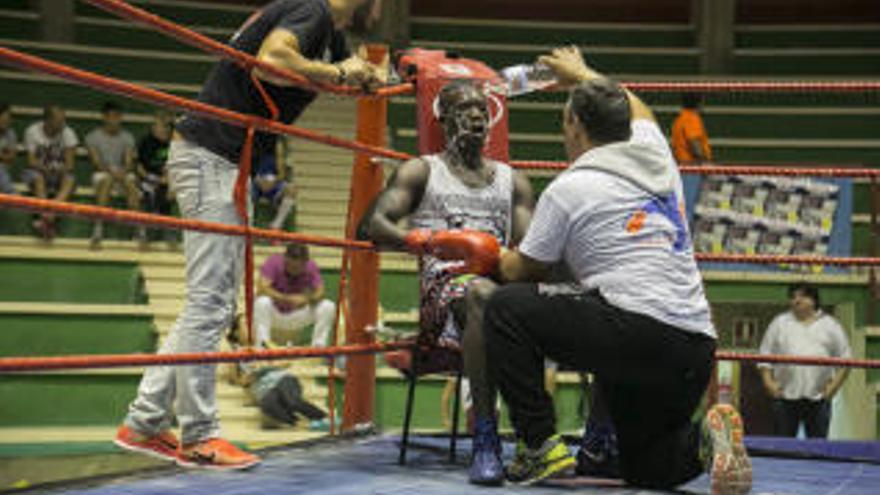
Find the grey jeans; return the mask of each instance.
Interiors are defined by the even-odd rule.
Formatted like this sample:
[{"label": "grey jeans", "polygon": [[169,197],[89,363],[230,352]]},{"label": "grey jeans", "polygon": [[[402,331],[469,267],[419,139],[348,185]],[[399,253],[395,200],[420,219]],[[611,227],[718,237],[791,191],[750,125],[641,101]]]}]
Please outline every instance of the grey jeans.
[{"label": "grey jeans", "polygon": [[[217,351],[222,336],[232,323],[236,309],[236,298],[243,274],[245,238],[189,231],[184,232],[184,249],[186,260],[186,295],[184,307],[158,354]],[[125,423],[139,433],[152,435],[172,426],[175,407],[182,433],[181,442],[186,445],[220,435],[215,397],[216,365],[188,365],[150,367],[145,371],[138,390],[138,396],[130,406]],[[184,141],[174,141],[171,145],[167,164],[170,186],[175,193],[181,213],[184,218],[238,225],[242,223],[234,205],[233,192],[239,166],[195,144]]]}]

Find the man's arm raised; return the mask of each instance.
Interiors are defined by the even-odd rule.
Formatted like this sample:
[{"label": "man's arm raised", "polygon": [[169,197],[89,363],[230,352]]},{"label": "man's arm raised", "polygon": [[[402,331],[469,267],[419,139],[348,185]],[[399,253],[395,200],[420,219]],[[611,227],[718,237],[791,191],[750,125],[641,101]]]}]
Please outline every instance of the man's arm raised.
[{"label": "man's arm raised", "polygon": [[[551,54],[539,57],[539,62],[551,68],[554,72],[560,85],[569,86],[592,80],[601,79],[607,77],[587,66],[579,49],[574,46],[555,48]],[[637,120],[642,119],[656,121],[652,111],[638,96],[624,88],[628,96],[631,109],[631,120]]]}]

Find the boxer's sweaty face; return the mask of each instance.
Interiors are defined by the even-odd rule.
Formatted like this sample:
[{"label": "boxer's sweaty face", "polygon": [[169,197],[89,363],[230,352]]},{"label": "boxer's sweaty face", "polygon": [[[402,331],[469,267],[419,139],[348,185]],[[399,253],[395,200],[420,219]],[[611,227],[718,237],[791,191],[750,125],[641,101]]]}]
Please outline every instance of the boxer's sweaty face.
[{"label": "boxer's sweaty face", "polygon": [[486,98],[478,89],[466,86],[454,95],[454,99],[449,109],[449,114],[446,120],[446,131],[449,145],[465,149],[482,149],[489,130],[489,113]]}]

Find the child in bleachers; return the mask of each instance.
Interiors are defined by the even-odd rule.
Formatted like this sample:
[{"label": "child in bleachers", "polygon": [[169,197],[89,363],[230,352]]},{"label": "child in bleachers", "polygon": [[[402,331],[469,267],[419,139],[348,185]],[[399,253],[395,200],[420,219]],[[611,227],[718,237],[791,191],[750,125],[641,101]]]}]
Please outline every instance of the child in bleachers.
[{"label": "child in bleachers", "polygon": [[[166,167],[173,122],[172,116],[168,111],[160,110],[155,115],[153,123],[150,128],[150,132],[141,138],[137,147],[137,169],[138,183],[142,198],[142,204],[145,212],[171,216],[172,205],[168,187],[168,179]],[[171,230],[165,230],[165,240],[172,244],[176,244],[176,233]],[[148,236],[143,240],[147,242]]]},{"label": "child in bleachers", "polygon": [[11,127],[12,120],[11,109],[7,103],[0,103],[0,193],[7,194],[15,194],[15,190],[9,170],[12,166],[17,153],[17,137],[15,132]]},{"label": "child in bleachers", "polygon": [[[98,206],[105,206],[109,204],[112,192],[121,192],[125,195],[128,208],[136,211],[139,207],[140,195],[136,185],[136,177],[133,170],[133,164],[135,149],[135,142],[131,133],[122,128],[122,108],[118,103],[108,102],[102,106],[102,125],[91,131],[85,139],[91,162],[95,168],[92,178]],[[90,246],[98,248],[103,237],[103,222],[99,220],[95,222]],[[144,238],[145,230],[139,227],[137,236],[140,241]]]}]

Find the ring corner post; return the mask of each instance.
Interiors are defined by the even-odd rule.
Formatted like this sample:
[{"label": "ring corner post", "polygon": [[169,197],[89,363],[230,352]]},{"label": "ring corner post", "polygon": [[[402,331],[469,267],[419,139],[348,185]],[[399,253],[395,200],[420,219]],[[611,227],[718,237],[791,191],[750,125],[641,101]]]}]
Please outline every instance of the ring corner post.
[{"label": "ring corner post", "polygon": [[[351,322],[346,327],[347,344],[372,344],[375,338],[365,330],[376,323],[378,315],[378,294],[379,260],[378,253],[371,251],[356,251],[351,254],[351,275],[349,284],[348,301]],[[350,431],[361,425],[372,425],[374,417],[375,375],[375,356],[371,354],[353,355],[348,358],[344,394],[342,431]],[[367,154],[357,153],[355,157],[351,180],[357,186],[351,188],[349,230],[346,236],[353,237],[357,222],[366,212],[373,199],[383,188],[383,170],[381,164],[375,163]],[[386,140],[387,114],[387,99],[367,96],[358,98],[357,109],[357,140],[362,143],[384,147]],[[367,45],[369,62],[381,64],[389,51],[386,45]]]}]

